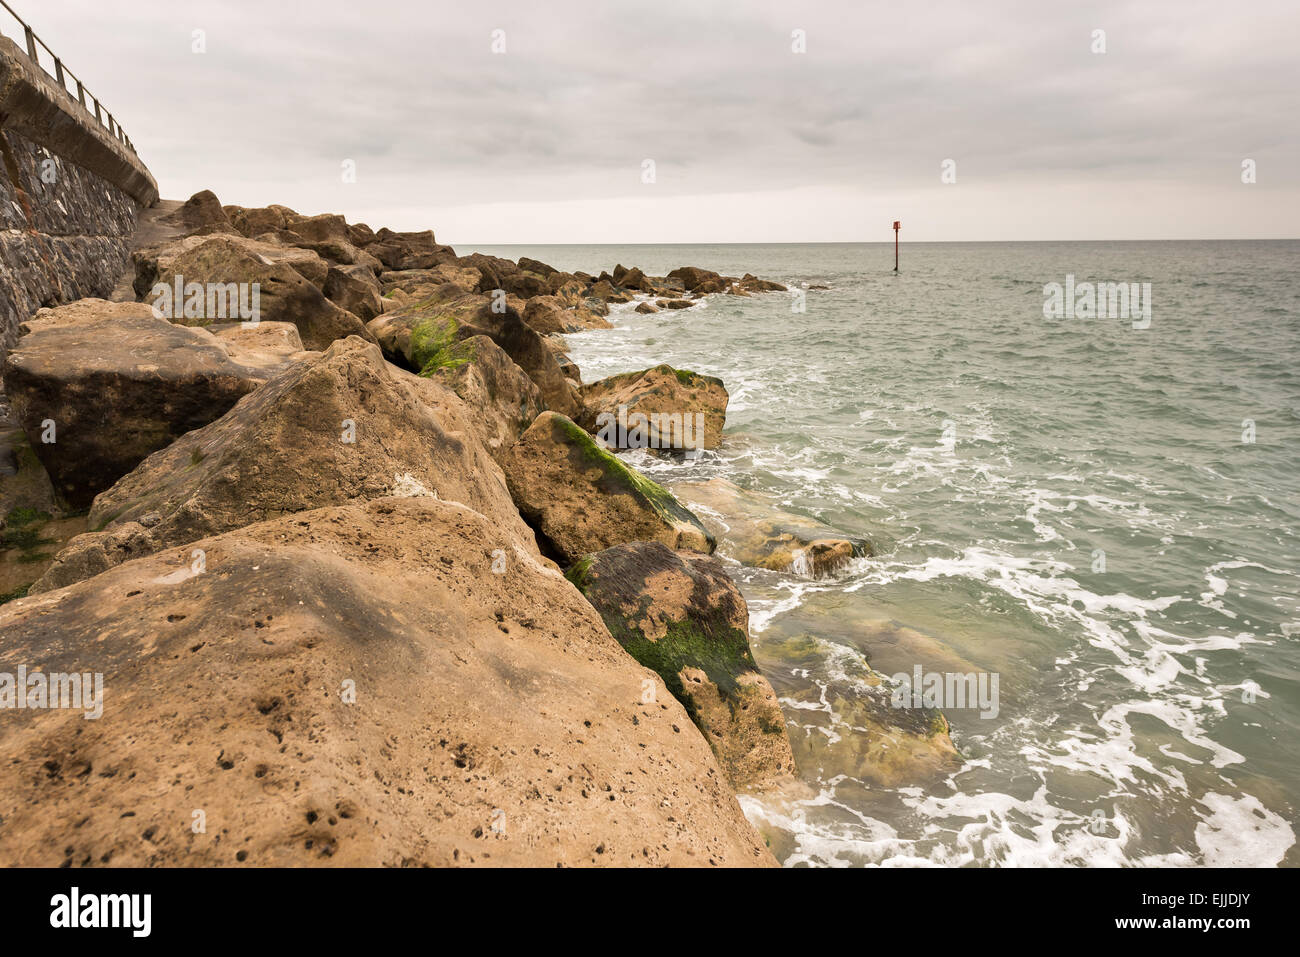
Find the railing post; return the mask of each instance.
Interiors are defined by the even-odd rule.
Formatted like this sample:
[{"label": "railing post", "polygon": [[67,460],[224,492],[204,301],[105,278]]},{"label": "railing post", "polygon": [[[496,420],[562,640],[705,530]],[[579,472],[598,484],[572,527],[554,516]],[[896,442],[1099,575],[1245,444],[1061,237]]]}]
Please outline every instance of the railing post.
[{"label": "railing post", "polygon": [[39,64],[34,33],[30,27],[24,24],[25,36],[28,54],[32,61]]},{"label": "railing post", "polygon": [[102,121],[100,104],[97,98],[93,97],[94,103],[94,111],[97,123],[102,125]]},{"label": "railing post", "polygon": [[55,57],[55,75],[56,81],[61,88],[63,92],[68,93],[65,80],[63,65],[60,58]]},{"label": "railing post", "polygon": [[83,108],[85,108],[85,94],[84,87],[80,79],[77,79],[77,95],[78,101]]}]

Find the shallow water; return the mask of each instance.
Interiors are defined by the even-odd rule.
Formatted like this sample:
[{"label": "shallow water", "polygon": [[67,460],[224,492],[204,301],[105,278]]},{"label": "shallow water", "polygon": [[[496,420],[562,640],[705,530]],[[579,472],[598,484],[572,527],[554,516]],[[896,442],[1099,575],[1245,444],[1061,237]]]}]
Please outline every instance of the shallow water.
[{"label": "shallow water", "polygon": [[[735,567],[749,603],[756,656],[783,698],[791,733],[825,741],[800,761],[811,794],[797,799],[742,797],[742,806],[787,865],[1295,865],[1300,776],[1300,584],[1296,577],[1300,519],[1300,241],[1262,242],[1020,243],[904,245],[899,276],[887,245],[495,247],[482,250],[595,273],[621,262],[658,275],[684,264],[808,285],[805,312],[792,311],[793,296],[715,297],[690,310],[641,315],[620,307],[612,330],[567,336],[585,381],[662,362],[721,376],[731,394],[725,447],[692,464],[639,456],[636,462],[669,487],[718,476],[771,497],[780,507],[872,541],[877,553],[830,579]],[[948,709],[963,768],[946,779],[890,789],[848,775],[834,739],[855,731],[808,719],[809,692],[846,680],[838,656],[861,651],[880,672],[975,670],[999,675],[998,714]],[[1152,283],[1150,328],[1121,319],[1044,319],[1044,285],[1069,275],[1084,280]],[[815,636],[825,653],[814,666],[781,659],[789,638]]]}]

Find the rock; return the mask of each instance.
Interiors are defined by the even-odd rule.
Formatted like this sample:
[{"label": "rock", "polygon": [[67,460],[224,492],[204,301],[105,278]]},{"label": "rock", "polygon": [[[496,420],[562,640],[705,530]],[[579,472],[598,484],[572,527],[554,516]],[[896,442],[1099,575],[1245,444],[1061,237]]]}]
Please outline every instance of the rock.
[{"label": "rock", "polygon": [[647,300],[638,304],[635,309],[636,312],[644,314],[657,313],[660,309],[655,305]]},{"label": "rock", "polygon": [[79,581],[129,559],[278,516],[331,504],[381,497],[405,488],[421,487],[443,499],[460,502],[488,516],[506,536],[535,552],[533,536],[512,505],[501,471],[474,437],[473,413],[451,391],[385,363],[378,347],[354,337],[333,344],[327,352],[292,364],[213,423],[188,433],[154,454],[96,498],[88,519],[92,532],[75,539],[31,590],[36,593]]},{"label": "rock", "polygon": [[183,327],[155,317],[147,304],[86,299],[59,308],[42,310],[23,327],[28,330],[4,363],[4,386],[30,443],[60,494],[76,509],[88,508],[92,499],[138,465],[144,458],[186,433],[223,416],[241,397],[269,378],[288,358],[269,366],[262,358],[243,365],[237,341],[222,342],[209,331]]},{"label": "rock", "polygon": [[612,634],[635,659],[659,674],[705,736],[734,788],[762,787],[791,776],[796,768],[776,692],[759,671],[750,650],[747,603],[716,557],[677,553],[658,542],[636,542],[607,549],[580,560],[568,576],[599,613]]},{"label": "rock", "polygon": [[[210,236],[192,236],[148,247],[132,252],[135,274],[133,289],[139,299],[151,298],[150,294],[162,273],[170,270],[176,259],[211,241]],[[315,286],[322,288],[327,276],[329,266],[313,251],[284,244],[281,240],[243,239],[232,234],[224,238],[239,246],[249,254],[272,264],[287,264]]]},{"label": "rock", "polygon": [[304,242],[315,243],[338,242],[351,246],[351,234],[343,216],[335,214],[321,214],[323,215],[290,217],[287,222],[286,227],[299,235]]},{"label": "rock", "polygon": [[428,377],[456,393],[474,413],[474,432],[496,462],[504,466],[506,453],[543,410],[544,406],[541,394],[533,382],[492,339],[482,334],[455,342],[448,351],[447,361],[432,368]]},{"label": "rock", "polygon": [[508,453],[504,469],[511,494],[525,520],[537,533],[542,550],[567,566],[588,554],[631,541],[659,541],[675,549],[712,553],[716,542],[696,517],[676,501],[671,494],[597,446],[586,432],[562,415],[544,411]]},{"label": "rock", "polygon": [[677,310],[691,308],[695,303],[689,300],[678,300],[660,299],[655,304],[661,309]]},{"label": "rock", "polygon": [[549,277],[560,272],[553,267],[537,260],[523,257],[518,260],[518,266],[521,270],[534,273],[543,277]]},{"label": "rock", "polygon": [[[775,501],[719,478],[701,482],[684,482],[674,487],[685,502],[698,506],[703,514],[723,516],[716,524],[721,553],[743,564],[789,572],[812,578],[834,574],[853,558],[871,556],[871,543],[864,538],[845,535],[815,520],[783,510]],[[710,519],[705,524],[716,527]]]},{"label": "rock", "polygon": [[606,280],[601,280],[590,287],[587,297],[599,300],[605,303],[623,303],[632,301],[635,297],[632,293],[622,289],[617,289]]},{"label": "rock", "polygon": [[237,231],[214,193],[208,189],[195,194],[177,209],[161,218],[160,223],[182,226],[189,233],[210,226],[213,230],[233,233]]},{"label": "rock", "polygon": [[332,239],[318,242],[299,241],[295,243],[299,248],[309,250],[317,254],[329,265],[362,265],[376,272],[383,271],[383,265],[378,259],[345,241]]},{"label": "rock", "polygon": [[[173,257],[158,257],[155,276],[146,288],[151,304],[158,301],[152,293],[155,283],[171,288],[177,276],[183,277],[184,284],[240,284],[249,291],[257,283],[260,320],[291,322],[299,329],[304,344],[310,349],[325,349],[333,341],[352,335],[371,338],[359,318],[325,298],[321,291],[285,261],[273,262],[257,248],[260,244],[237,237],[220,236],[210,238]],[[203,325],[217,317],[174,316],[174,321],[189,325]],[[141,289],[142,261],[137,264],[137,292],[146,295]]]},{"label": "rock", "polygon": [[772,281],[760,279],[747,272],[737,285],[746,293],[781,291],[789,291],[785,285]]},{"label": "rock", "polygon": [[420,298],[406,297],[401,290],[392,291],[391,298],[399,303],[368,323],[367,328],[380,344],[388,360],[413,372],[422,373],[430,366],[430,371],[447,360],[446,352],[456,341],[461,327],[470,322],[487,303],[484,299],[453,284],[444,284],[433,289],[423,288]]},{"label": "rock", "polygon": [[565,383],[565,378],[554,355],[545,343],[542,337],[525,323],[517,310],[509,307],[500,312],[485,304],[456,335],[463,338],[483,333],[493,339],[536,384],[548,409],[570,417],[581,416],[582,404]]},{"label": "rock", "polygon": [[384,272],[380,280],[385,292],[395,288],[408,292],[415,292],[420,289],[431,286],[435,287],[450,283],[460,286],[467,292],[475,290],[481,281],[483,275],[478,270],[471,267],[462,267],[453,262],[440,264],[432,269],[422,269]]},{"label": "rock", "polygon": [[457,258],[451,247],[437,245],[432,230],[417,232],[394,232],[385,228],[376,233],[374,241],[366,246],[366,252],[378,258],[388,270],[430,269],[443,262],[453,262]]},{"label": "rock", "polygon": [[729,396],[721,379],[664,365],[645,370],[617,375],[586,385],[583,390],[585,413],[582,424],[611,448],[647,448],[693,450],[718,448],[721,444]]},{"label": "rock", "polygon": [[373,230],[367,224],[361,223],[359,224],[352,224],[348,226],[348,236],[351,243],[359,248],[364,248],[375,241],[376,236]]},{"label": "rock", "polygon": [[674,269],[668,273],[667,278],[679,280],[687,291],[694,292],[706,287],[712,291],[720,291],[725,287],[725,280],[716,272],[688,266]]},{"label": "rock", "polygon": [[552,335],[594,329],[612,328],[612,323],[582,306],[571,308],[558,296],[540,295],[527,300],[522,313],[525,323],[542,335]]},{"label": "rock", "polygon": [[380,293],[380,285],[374,273],[369,267],[358,265],[330,266],[326,277],[323,293],[327,299],[356,316],[363,322],[367,322],[383,312],[383,304]]},{"label": "rock", "polygon": [[225,206],[223,209],[229,220],[238,232],[251,239],[268,232],[278,232],[286,228],[286,218],[282,207],[247,208],[238,206]]},{"label": "rock", "polygon": [[823,779],[835,775],[848,775],[870,788],[929,787],[958,770],[963,762],[950,737],[950,725],[944,714],[936,709],[895,707],[892,700],[893,686],[889,678],[873,670],[866,659],[854,648],[810,634],[800,634],[775,642],[765,635],[764,656],[781,662],[783,671],[795,675],[811,673],[820,677],[817,682],[795,679],[780,691],[783,699],[796,702],[798,721],[789,734],[798,767]]},{"label": "rock", "polygon": [[[104,674],[101,717],[85,721],[86,707],[7,710],[0,732],[8,772],[0,783],[0,864],[7,866],[346,866],[767,865],[775,863],[744,817],[711,752],[659,679],[620,649],[589,604],[546,563],[518,551],[494,521],[458,504],[421,497],[319,509],[244,528],[127,564],[60,592],[21,599],[0,608],[0,668],[9,673],[37,661],[45,671]],[[194,547],[206,553],[206,571],[191,575]],[[206,834],[191,829],[197,806],[206,814]],[[653,682],[657,703],[640,703],[645,681]],[[507,573],[493,573],[501,554]]]}]

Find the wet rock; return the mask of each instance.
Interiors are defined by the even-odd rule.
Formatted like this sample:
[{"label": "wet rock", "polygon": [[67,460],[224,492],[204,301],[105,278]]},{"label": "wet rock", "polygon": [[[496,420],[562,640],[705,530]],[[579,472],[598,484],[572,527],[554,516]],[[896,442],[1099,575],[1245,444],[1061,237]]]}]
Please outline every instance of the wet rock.
[{"label": "wet rock", "polygon": [[685,370],[677,370],[666,364],[642,371],[620,374],[586,385],[582,391],[586,414],[580,423],[613,448],[714,449],[720,447],[729,397],[721,379]]},{"label": "wet rock", "polygon": [[582,559],[568,575],[601,615],[612,635],[641,663],[654,670],[683,705],[710,744],[730,782],[738,789],[764,786],[792,775],[796,768],[776,692],[758,670],[749,647],[747,603],[716,557],[675,552],[659,542],[636,542],[607,549]]},{"label": "wet rock", "polygon": [[710,553],[716,544],[697,518],[677,502],[670,493],[597,446],[586,432],[563,415],[544,411],[509,452],[504,469],[512,497],[526,521],[536,530],[542,549],[567,566],[591,553],[632,541],[660,541],[671,548]]},{"label": "wet rock", "polygon": [[817,521],[782,509],[775,501],[719,478],[703,482],[686,482],[675,487],[684,501],[699,507],[709,526],[718,531],[721,553],[744,564],[813,577],[834,574],[853,558],[871,556],[871,543],[864,538],[846,535]]}]

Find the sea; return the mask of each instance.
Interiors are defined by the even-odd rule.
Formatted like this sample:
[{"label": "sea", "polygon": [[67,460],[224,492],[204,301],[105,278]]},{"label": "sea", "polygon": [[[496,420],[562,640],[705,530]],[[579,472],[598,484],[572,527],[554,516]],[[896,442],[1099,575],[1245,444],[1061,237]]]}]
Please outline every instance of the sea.
[{"label": "sea", "polygon": [[[896,273],[893,244],[484,246],[475,250],[595,274],[622,264],[659,276],[683,264],[785,282],[792,291],[741,297],[715,294],[690,309],[638,315],[630,304],[613,307],[613,329],[565,336],[585,382],[662,363],[721,377],[730,395],[723,447],[693,460],[629,452],[630,461],[672,491],[720,479],[781,511],[871,543],[872,552],[825,576],[736,564],[724,537],[718,551],[747,598],[755,658],[778,692],[796,753],[800,788],[738,797],[784,866],[1296,866],[1300,770],[1300,241],[903,243]],[[837,707],[864,659],[882,675],[973,673],[997,677],[997,707],[946,709],[958,765],[921,780],[868,780],[861,771],[871,729]],[[1087,291],[1095,283],[1121,283],[1136,296],[1127,316],[1111,287],[1090,310]]]}]

